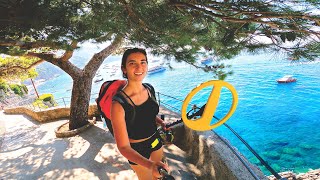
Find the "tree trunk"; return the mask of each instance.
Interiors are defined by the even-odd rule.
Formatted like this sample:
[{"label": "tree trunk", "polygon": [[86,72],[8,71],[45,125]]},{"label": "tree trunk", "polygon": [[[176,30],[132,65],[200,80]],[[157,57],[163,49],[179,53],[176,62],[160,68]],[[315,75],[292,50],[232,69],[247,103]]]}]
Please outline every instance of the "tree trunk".
[{"label": "tree trunk", "polygon": [[88,120],[88,111],[90,100],[91,90],[92,86],[92,82],[94,75],[102,63],[103,63],[104,59],[114,52],[120,46],[122,41],[122,35],[117,35],[111,44],[107,47],[94,55],[84,68],[83,71],[75,67],[70,63],[60,64],[56,64],[62,69],[62,65],[66,66],[65,70],[73,79],[73,84],[71,100],[70,111],[69,130],[77,129],[89,123]]},{"label": "tree trunk", "polygon": [[73,79],[73,84],[70,109],[70,114],[69,129],[71,130],[76,129],[85,125],[89,123],[88,120],[88,110],[89,106],[90,98],[92,83],[92,77],[84,75],[80,76],[75,79]]}]

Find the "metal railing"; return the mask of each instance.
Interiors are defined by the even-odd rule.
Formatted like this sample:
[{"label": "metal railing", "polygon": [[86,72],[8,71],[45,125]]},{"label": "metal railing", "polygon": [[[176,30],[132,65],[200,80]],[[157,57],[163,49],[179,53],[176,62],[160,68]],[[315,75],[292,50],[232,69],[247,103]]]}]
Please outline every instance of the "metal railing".
[{"label": "metal railing", "polygon": [[[51,108],[62,107],[70,107],[71,101],[71,97],[63,97],[55,99],[54,100],[53,102],[54,106],[47,108],[41,107],[38,103],[36,106],[33,102],[37,99],[35,98],[37,97],[29,98],[32,97],[32,93],[27,99],[21,101],[20,99],[13,100],[17,102],[16,103],[12,103],[5,107],[9,108],[18,107],[22,107],[35,111],[42,111],[47,110]],[[90,96],[90,103],[95,103],[95,99],[98,97],[98,93],[92,93]]]},{"label": "metal railing", "polygon": [[[286,180],[286,178],[282,178],[271,166],[269,166],[267,162],[263,160],[261,156],[241,137],[235,130],[231,128],[228,124],[224,123],[223,125],[225,126],[239,139],[248,149],[261,163],[263,165],[267,168],[268,171],[278,179],[282,180]],[[254,179],[258,180],[259,178],[250,167],[242,157],[237,152],[228,141],[227,141],[216,132],[214,130],[210,130],[214,132],[215,132],[218,137],[225,143],[236,156],[243,164],[249,172],[253,177]],[[166,107],[172,110],[173,108],[177,112],[181,114],[180,110],[174,107],[168,103],[162,101],[161,98],[160,94],[161,95],[167,98],[171,98],[172,99],[180,102],[183,103],[183,100],[176,98],[172,96],[157,92],[159,105],[161,104]],[[214,116],[213,116],[216,120],[221,120]]]}]

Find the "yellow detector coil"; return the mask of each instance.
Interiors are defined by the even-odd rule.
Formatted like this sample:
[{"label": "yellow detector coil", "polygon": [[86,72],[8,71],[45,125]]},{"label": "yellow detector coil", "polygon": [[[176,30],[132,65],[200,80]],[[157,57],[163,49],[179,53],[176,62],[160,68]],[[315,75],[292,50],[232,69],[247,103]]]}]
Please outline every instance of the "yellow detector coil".
[{"label": "yellow detector coil", "polygon": [[[212,80],[201,84],[195,88],[188,94],[183,103],[181,112],[182,114],[182,119],[185,125],[190,128],[194,130],[201,131],[205,131],[210,130],[217,127],[221,125],[229,119],[235,111],[236,107],[238,103],[238,96],[236,91],[234,87],[230,84],[224,81],[218,80]],[[189,103],[194,95],[196,94],[202,89],[209,86],[213,86],[213,88],[210,95],[203,113],[201,117],[197,119],[193,119],[191,120],[187,118],[187,108]],[[220,120],[214,124],[210,125],[219,101],[221,90],[224,86],[225,87],[230,90],[231,93],[233,98],[231,107],[228,113]]]}]

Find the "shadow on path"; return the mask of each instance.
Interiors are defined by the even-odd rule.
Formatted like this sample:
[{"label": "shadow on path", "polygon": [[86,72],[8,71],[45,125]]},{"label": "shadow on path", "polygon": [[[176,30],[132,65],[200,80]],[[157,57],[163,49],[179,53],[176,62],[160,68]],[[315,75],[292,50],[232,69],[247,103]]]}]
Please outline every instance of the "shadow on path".
[{"label": "shadow on path", "polygon": [[[102,123],[100,122],[78,135],[70,138],[55,138],[54,129],[68,120],[63,120],[41,124],[25,116],[6,116],[6,121],[10,120],[10,124],[6,122],[6,132],[4,133],[3,142],[0,148],[0,179],[129,179],[127,180],[137,179],[135,174],[131,169],[127,161],[118,151],[112,135],[106,130],[102,129]],[[195,179],[192,173],[189,172],[190,165],[186,160],[184,152],[173,145],[165,147],[166,154],[170,166],[173,171],[172,174],[180,179]]]}]

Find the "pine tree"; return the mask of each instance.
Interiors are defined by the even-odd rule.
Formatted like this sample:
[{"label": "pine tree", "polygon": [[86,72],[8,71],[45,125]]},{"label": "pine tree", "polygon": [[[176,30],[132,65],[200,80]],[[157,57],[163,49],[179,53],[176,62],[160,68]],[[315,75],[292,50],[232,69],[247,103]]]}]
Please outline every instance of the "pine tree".
[{"label": "pine tree", "polygon": [[[319,15],[311,13],[319,8],[319,2],[310,0],[299,1],[297,9],[296,1],[292,0],[285,1],[275,0],[266,1],[262,0],[235,0],[215,1],[203,0],[199,1],[187,0],[150,0],[146,1],[136,0],[49,0],[45,1],[31,0],[24,1],[16,0],[3,0],[0,5],[0,53],[25,57],[36,57],[40,60],[29,64],[31,68],[34,63],[45,61],[57,66],[70,75],[73,80],[69,129],[75,129],[88,124],[87,117],[93,77],[104,60],[113,53],[122,48],[124,43],[129,44],[136,44],[152,49],[154,54],[161,54],[179,61],[184,61],[197,67],[195,61],[198,52],[204,49],[219,58],[230,58],[245,50],[254,51],[258,49],[280,49],[286,52],[294,59],[305,57],[312,59],[319,55],[319,25]],[[93,55],[82,70],[69,61],[78,45],[86,41],[97,42],[111,42],[108,46],[99,52]],[[198,67],[219,74],[222,79],[225,75],[219,69],[224,66],[217,66],[212,68]],[[55,56],[55,50],[64,50],[63,55],[59,57]],[[269,41],[265,42],[260,41],[261,37],[267,37]]]}]

